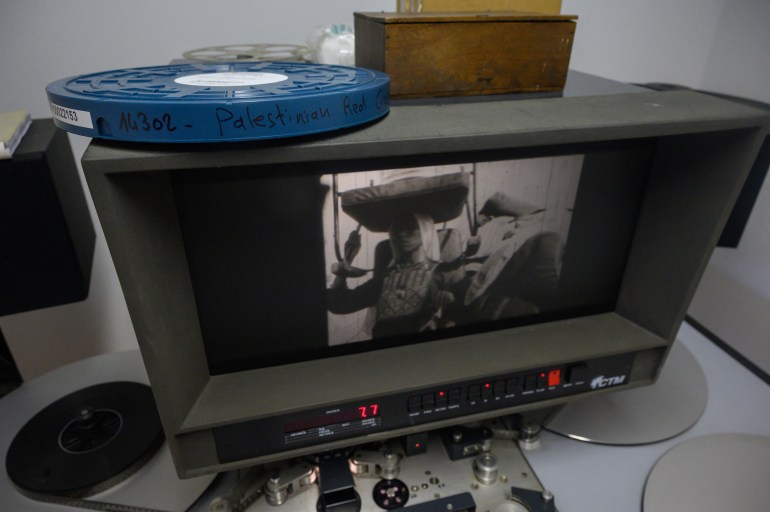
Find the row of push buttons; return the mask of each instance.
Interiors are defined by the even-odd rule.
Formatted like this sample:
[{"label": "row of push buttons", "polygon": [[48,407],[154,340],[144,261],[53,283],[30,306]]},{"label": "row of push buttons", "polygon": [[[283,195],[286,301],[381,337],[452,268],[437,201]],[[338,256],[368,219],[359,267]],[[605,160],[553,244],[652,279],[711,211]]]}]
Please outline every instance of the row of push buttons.
[{"label": "row of push buttons", "polygon": [[501,398],[508,396],[514,395],[522,391],[526,392],[544,388],[558,386],[561,382],[561,370],[557,369],[546,372],[525,375],[521,380],[517,377],[480,384],[476,384],[468,386],[468,397],[469,401],[474,402],[484,399]]},{"label": "row of push buttons", "polygon": [[[499,399],[520,394],[525,394],[558,386],[564,383],[565,387],[583,380],[588,369],[584,362],[567,367],[565,375],[560,368],[536,373],[527,374],[522,377],[513,377],[486,382],[479,384],[468,385],[467,400],[472,403],[494,399]],[[448,390],[414,395],[409,398],[408,409],[410,413],[433,410],[460,404],[462,393],[461,388],[453,388]]]},{"label": "row of push buttons", "polygon": [[459,405],[461,401],[462,388],[454,388],[447,391],[439,391],[432,393],[426,393],[419,395],[410,396],[408,406],[409,412],[416,412],[424,410],[433,410],[431,409],[446,407],[450,405]]}]

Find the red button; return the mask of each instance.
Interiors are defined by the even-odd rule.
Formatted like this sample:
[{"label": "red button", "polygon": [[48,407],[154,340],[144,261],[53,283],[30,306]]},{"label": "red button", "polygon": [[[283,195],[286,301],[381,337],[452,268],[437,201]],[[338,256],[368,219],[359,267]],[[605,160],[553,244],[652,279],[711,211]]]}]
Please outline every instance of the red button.
[{"label": "red button", "polygon": [[560,371],[561,370],[557,369],[556,370],[552,370],[548,372],[548,385],[549,387],[554,386],[558,386],[560,383]]}]

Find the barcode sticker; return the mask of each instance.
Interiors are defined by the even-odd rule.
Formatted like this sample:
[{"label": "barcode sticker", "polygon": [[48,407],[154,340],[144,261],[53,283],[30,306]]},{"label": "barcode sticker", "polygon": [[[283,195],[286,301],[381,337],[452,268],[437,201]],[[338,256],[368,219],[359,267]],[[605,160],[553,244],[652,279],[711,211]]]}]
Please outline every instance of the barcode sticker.
[{"label": "barcode sticker", "polygon": [[68,124],[85,128],[93,129],[93,125],[90,112],[63,107],[49,102],[50,109],[54,117],[59,120]]}]

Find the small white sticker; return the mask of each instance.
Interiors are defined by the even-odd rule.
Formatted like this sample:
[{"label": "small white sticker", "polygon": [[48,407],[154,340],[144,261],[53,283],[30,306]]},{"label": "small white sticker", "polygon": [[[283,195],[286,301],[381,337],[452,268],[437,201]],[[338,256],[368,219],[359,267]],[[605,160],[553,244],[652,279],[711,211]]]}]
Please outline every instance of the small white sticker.
[{"label": "small white sticker", "polygon": [[274,73],[252,72],[218,72],[216,73],[207,73],[183,76],[175,79],[175,82],[184,85],[188,85],[204,87],[233,87],[242,86],[265,85],[279,82],[289,79],[284,75]]},{"label": "small white sticker", "polygon": [[59,120],[68,124],[85,128],[93,129],[93,125],[90,112],[63,107],[49,102],[50,109],[54,117]]}]

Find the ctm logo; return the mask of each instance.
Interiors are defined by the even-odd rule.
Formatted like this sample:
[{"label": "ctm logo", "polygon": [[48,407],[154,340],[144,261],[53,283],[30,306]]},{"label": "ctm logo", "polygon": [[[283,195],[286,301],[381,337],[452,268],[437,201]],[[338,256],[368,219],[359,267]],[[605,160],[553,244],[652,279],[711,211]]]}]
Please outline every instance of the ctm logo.
[{"label": "ctm logo", "polygon": [[625,382],[626,376],[624,375],[619,376],[607,377],[601,375],[594,378],[591,382],[591,388],[594,389],[604,388],[610,386],[614,386],[622,384]]}]

